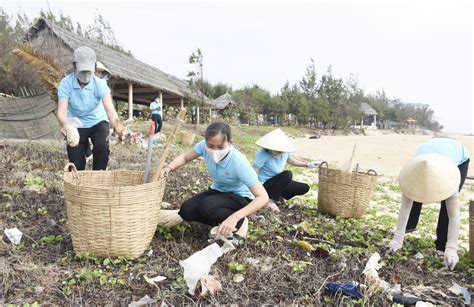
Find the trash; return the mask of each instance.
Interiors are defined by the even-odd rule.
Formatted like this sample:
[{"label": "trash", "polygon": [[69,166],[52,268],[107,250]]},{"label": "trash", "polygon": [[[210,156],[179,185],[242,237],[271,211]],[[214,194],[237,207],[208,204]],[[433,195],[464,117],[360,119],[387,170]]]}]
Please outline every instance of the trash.
[{"label": "trash", "polygon": [[150,257],[153,255],[153,251],[151,248],[150,251],[147,252],[147,256]]},{"label": "trash", "polygon": [[214,276],[210,275],[206,275],[200,278],[201,286],[202,290],[201,291],[201,296],[205,296],[208,292],[212,295],[222,290],[222,286],[221,284]]},{"label": "trash", "polygon": [[12,244],[17,245],[21,242],[22,234],[23,234],[20,230],[15,227],[16,228],[6,229],[4,231],[5,234]]},{"label": "trash", "polygon": [[318,258],[326,259],[329,258],[330,254],[329,251],[326,250],[320,247],[315,247],[317,248],[313,251],[313,255]]},{"label": "trash", "polygon": [[330,282],[326,284],[325,288],[329,291],[333,293],[341,292],[343,294],[351,297],[352,298],[357,298],[355,299],[362,297],[357,288],[357,285],[354,281],[350,283],[344,283],[346,284],[335,282]]},{"label": "trash", "polygon": [[273,266],[273,258],[269,257],[267,257],[263,262],[263,263],[260,268],[261,271],[263,272],[267,272],[272,270]]},{"label": "trash", "polygon": [[132,307],[145,306],[149,304],[153,304],[157,302],[157,300],[155,299],[150,298],[148,295],[146,295],[143,297],[138,301],[132,301],[128,306],[128,307]]},{"label": "trash", "polygon": [[208,274],[212,265],[216,262],[219,257],[235,248],[228,240],[223,240],[225,244],[221,247],[216,243],[214,243],[201,250],[196,252],[186,259],[179,262],[179,263],[184,269],[184,276],[186,283],[188,287],[188,292],[193,296],[196,286],[196,285],[200,278]]},{"label": "trash", "polygon": [[371,256],[368,261],[363,272],[362,273],[366,275],[367,279],[377,282],[380,280],[378,273],[378,269],[379,269],[384,265],[381,263],[379,264],[380,257],[380,253],[374,252]]},{"label": "trash", "polygon": [[245,259],[246,262],[251,265],[255,267],[257,267],[260,262],[260,260],[253,258],[249,257]]},{"label": "trash", "polygon": [[297,242],[297,245],[301,248],[305,250],[312,251],[316,250],[315,249],[309,242],[302,240],[301,240]]},{"label": "trash", "polygon": [[235,276],[234,274],[233,280],[235,283],[239,283],[243,281],[245,279],[243,275],[241,274],[236,274]]},{"label": "trash", "polygon": [[150,278],[145,275],[144,278],[146,282],[158,288],[159,288],[157,284],[155,283],[162,281],[166,279],[166,277],[161,276],[157,276],[153,278]]},{"label": "trash", "polygon": [[415,259],[419,260],[424,259],[424,255],[420,252],[419,252],[415,255]]},{"label": "trash", "polygon": [[393,302],[402,304],[407,305],[413,305],[420,301],[421,299],[409,293],[394,293],[393,292],[392,297]]},{"label": "trash", "polygon": [[418,301],[417,303],[416,301],[415,307],[433,307],[436,306],[431,303],[430,302]]},{"label": "trash", "polygon": [[458,284],[453,282],[453,286],[448,289],[450,291],[456,295],[463,295],[465,302],[466,305],[470,305],[471,303],[471,297],[467,289],[468,288],[463,287]]}]

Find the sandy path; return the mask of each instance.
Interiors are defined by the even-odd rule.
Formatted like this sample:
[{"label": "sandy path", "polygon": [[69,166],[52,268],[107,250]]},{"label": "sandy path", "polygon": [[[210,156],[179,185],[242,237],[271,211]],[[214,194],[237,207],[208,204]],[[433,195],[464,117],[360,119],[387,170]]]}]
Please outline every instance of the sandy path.
[{"label": "sandy path", "polygon": [[[377,131],[371,131],[369,135],[365,136],[361,135],[339,136],[323,136],[319,139],[296,138],[293,141],[297,149],[295,155],[307,158],[313,160],[325,160],[332,164],[341,165],[348,161],[355,141],[357,145],[356,155],[354,159],[355,163],[359,163],[360,167],[364,169],[374,169],[380,174],[388,176],[397,176],[403,164],[413,156],[418,146],[432,137],[432,135],[408,135],[388,133]],[[474,157],[474,136],[458,135],[451,135],[466,146],[471,156]],[[474,162],[470,162],[469,174],[474,174]]]}]

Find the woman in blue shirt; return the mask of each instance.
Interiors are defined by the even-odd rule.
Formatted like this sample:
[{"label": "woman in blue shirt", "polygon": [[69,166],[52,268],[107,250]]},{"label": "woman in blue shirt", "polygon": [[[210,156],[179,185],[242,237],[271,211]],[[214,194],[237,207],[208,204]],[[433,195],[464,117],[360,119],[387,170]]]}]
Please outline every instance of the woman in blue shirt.
[{"label": "woman in blue shirt", "polygon": [[[74,50],[74,72],[62,79],[58,88],[58,119],[62,127],[63,133],[77,130],[79,134],[79,144],[71,144],[69,139],[67,149],[68,157],[70,162],[74,163],[78,170],[84,170],[86,163],[86,154],[90,138],[93,144],[93,170],[106,170],[109,158],[109,149],[107,140],[109,133],[109,122],[120,135],[123,131],[123,125],[121,124],[116,111],[113,105],[109,87],[107,85],[105,80],[99,78],[94,75],[96,68],[96,56],[94,51],[88,47],[83,46]],[[70,122],[73,118],[79,119],[80,123],[79,127],[72,126]]]},{"label": "woman in blue shirt", "polygon": [[154,132],[155,134],[160,132],[162,128],[162,102],[161,102],[159,97],[156,97],[154,101],[150,104],[151,116],[151,118],[154,122]]},{"label": "woman in blue shirt", "polygon": [[296,151],[292,143],[281,129],[276,129],[262,137],[255,143],[263,148],[256,153],[254,160],[254,168],[256,171],[259,179],[262,183],[270,198],[268,205],[272,210],[279,211],[279,207],[274,203],[282,197],[287,200],[299,195],[305,195],[309,190],[309,185],[292,180],[292,172],[287,170],[283,171],[287,161],[290,165],[304,167],[315,168],[318,163],[314,162],[309,163],[293,158],[291,152]]},{"label": "woman in blue shirt", "polygon": [[178,156],[166,167],[168,171],[172,171],[201,156],[204,157],[208,170],[213,182],[209,189],[185,201],[181,206],[179,214],[185,221],[195,221],[212,226],[220,224],[217,229],[216,236],[229,237],[233,232],[235,237],[245,237],[248,225],[247,216],[256,212],[268,202],[268,196],[264,188],[258,179],[247,158],[232,145],[231,130],[228,124],[221,122],[215,122],[208,126],[205,133],[205,139],[201,141],[191,150]]}]

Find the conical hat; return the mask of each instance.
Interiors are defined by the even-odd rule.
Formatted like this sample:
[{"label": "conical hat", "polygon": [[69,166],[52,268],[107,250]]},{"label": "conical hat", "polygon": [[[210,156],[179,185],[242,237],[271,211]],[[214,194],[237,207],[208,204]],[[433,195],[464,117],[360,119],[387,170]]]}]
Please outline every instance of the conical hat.
[{"label": "conical hat", "polygon": [[263,148],[283,152],[293,152],[296,150],[294,146],[289,139],[281,129],[276,129],[259,138],[256,142],[257,145]]},{"label": "conical hat", "polygon": [[457,192],[460,182],[460,171],[453,161],[446,157],[438,154],[423,154],[412,159],[405,164],[401,170],[399,176],[400,187],[403,194],[415,201],[425,203],[439,202],[448,198]]},{"label": "conical hat", "polygon": [[102,62],[98,61],[96,63],[96,67],[98,70],[102,70],[108,72],[110,74],[111,74],[110,72],[105,66]]}]

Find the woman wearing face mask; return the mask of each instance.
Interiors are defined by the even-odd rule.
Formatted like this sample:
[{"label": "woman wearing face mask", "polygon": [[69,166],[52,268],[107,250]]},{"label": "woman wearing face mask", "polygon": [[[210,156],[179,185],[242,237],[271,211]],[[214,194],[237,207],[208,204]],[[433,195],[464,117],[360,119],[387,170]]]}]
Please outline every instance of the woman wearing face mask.
[{"label": "woman wearing face mask", "polygon": [[263,148],[256,153],[254,160],[254,168],[258,175],[259,179],[262,183],[270,198],[267,206],[276,211],[279,211],[278,206],[274,203],[282,197],[287,200],[299,195],[305,195],[309,190],[309,185],[292,180],[292,172],[287,170],[283,171],[287,161],[290,165],[302,167],[314,168],[321,162],[313,162],[309,163],[293,158],[291,152],[295,152],[295,147],[281,129],[276,129],[257,140],[256,144]]},{"label": "woman wearing face mask", "polygon": [[106,170],[109,158],[109,150],[107,138],[109,134],[109,122],[118,133],[122,133],[123,127],[120,123],[117,113],[113,105],[110,93],[110,89],[107,85],[105,80],[99,78],[94,75],[96,68],[96,56],[94,51],[88,47],[83,46],[74,50],[73,58],[74,60],[74,72],[68,75],[61,80],[58,90],[58,118],[64,134],[68,131],[77,129],[71,125],[71,119],[75,118],[79,119],[80,124],[77,128],[79,135],[79,145],[71,144],[68,139],[67,150],[69,161],[75,164],[78,170],[84,170],[86,162],[86,152],[89,145],[89,137],[93,144],[93,170]]},{"label": "woman wearing face mask", "polygon": [[215,122],[208,126],[205,133],[205,139],[196,144],[193,149],[175,158],[167,167],[170,172],[199,157],[204,157],[210,175],[213,181],[209,189],[191,198],[182,204],[179,213],[183,220],[190,221],[195,221],[212,226],[220,224],[217,229],[216,236],[231,236],[233,232],[235,238],[245,237],[248,226],[248,221],[246,217],[262,208],[268,202],[268,195],[256,175],[245,156],[232,145],[231,131],[228,124],[221,122]]}]

